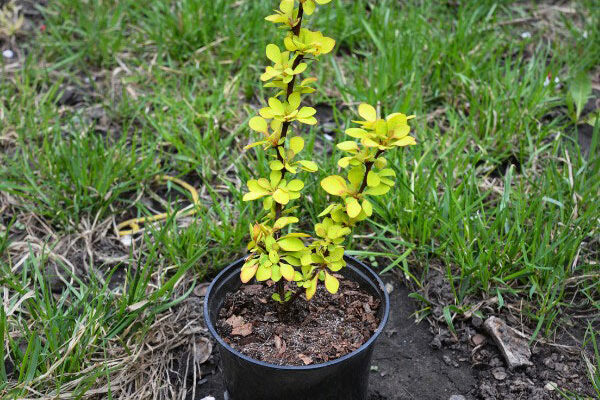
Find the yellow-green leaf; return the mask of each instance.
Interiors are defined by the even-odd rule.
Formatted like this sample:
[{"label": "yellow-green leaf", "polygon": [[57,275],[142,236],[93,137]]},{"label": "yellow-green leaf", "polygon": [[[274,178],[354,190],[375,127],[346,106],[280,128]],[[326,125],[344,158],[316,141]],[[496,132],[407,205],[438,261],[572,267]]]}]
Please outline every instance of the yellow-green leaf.
[{"label": "yellow-green leaf", "polygon": [[361,139],[367,136],[367,131],[364,130],[360,128],[348,128],[350,129],[346,129],[345,133],[350,136],[352,137]]},{"label": "yellow-green leaf", "polygon": [[266,144],[267,143],[266,139],[265,141],[261,141],[255,142],[245,146],[244,149],[247,150],[252,148],[255,147]]},{"label": "yellow-green leaf", "polygon": [[375,132],[377,136],[386,136],[387,134],[387,124],[386,122],[382,120],[378,120],[375,125]]},{"label": "yellow-green leaf", "polygon": [[303,189],[304,188],[304,184],[301,180],[297,179],[293,179],[295,180],[290,181],[287,186],[287,189],[291,191],[299,191]]},{"label": "yellow-green leaf", "polygon": [[269,267],[263,266],[265,265],[260,265],[257,270],[256,273],[256,280],[260,282],[260,281],[264,281],[270,279],[271,277],[271,269],[269,265]]},{"label": "yellow-green leaf", "polygon": [[318,217],[322,217],[330,213],[332,209],[337,205],[335,204],[330,204],[329,206],[318,215]]},{"label": "yellow-green leaf", "polygon": [[362,166],[356,166],[351,169],[348,173],[348,178],[352,185],[356,186],[357,190],[360,186],[364,178],[364,172]]},{"label": "yellow-green leaf", "polygon": [[[272,188],[276,188],[279,184],[281,180],[282,176],[282,172],[281,171],[273,170],[270,174],[270,184]],[[259,184],[261,182],[260,178],[259,180]]]},{"label": "yellow-green leaf", "polygon": [[306,253],[302,255],[301,260],[300,258],[301,265],[306,266],[311,264],[312,259],[311,254],[310,252],[306,252]]},{"label": "yellow-green leaf", "polygon": [[316,118],[311,116],[311,117],[306,118],[302,118],[298,117],[297,120],[298,122],[303,123],[309,125],[314,125],[318,122]]},{"label": "yellow-green leaf", "polygon": [[352,141],[345,141],[337,144],[337,148],[343,151],[358,151],[358,145],[356,142]]},{"label": "yellow-green leaf", "polygon": [[405,136],[405,137],[401,139],[394,142],[393,143],[394,146],[403,147],[403,146],[416,145],[416,141],[414,137],[409,136]]},{"label": "yellow-green leaf", "polygon": [[377,114],[375,108],[368,104],[364,103],[363,103],[359,105],[358,111],[359,115],[367,121],[371,122],[376,120],[377,118]]},{"label": "yellow-green leaf", "polygon": [[355,218],[359,215],[361,211],[361,207],[357,200],[354,198],[350,198],[347,203],[346,205],[346,209],[348,214],[351,218]]},{"label": "yellow-green leaf", "polygon": [[278,264],[275,264],[271,266],[271,278],[274,282],[278,282],[281,279],[282,275]]},{"label": "yellow-green leaf", "polygon": [[294,6],[294,0],[282,0],[280,4],[280,10],[285,14],[291,14],[293,10]]},{"label": "yellow-green leaf", "polygon": [[306,14],[307,15],[312,15],[316,8],[316,5],[313,0],[308,0],[304,2],[304,11]]},{"label": "yellow-green leaf", "polygon": [[247,192],[243,197],[243,201],[250,201],[255,200],[259,198],[263,197],[268,193],[262,192]]},{"label": "yellow-green leaf", "polygon": [[283,277],[288,281],[292,281],[294,280],[295,272],[294,268],[290,265],[281,262],[280,267],[280,271]]},{"label": "yellow-green leaf", "polygon": [[369,188],[364,192],[367,194],[375,196],[378,196],[386,194],[390,189],[390,186],[389,186],[382,184],[381,185],[374,187]]},{"label": "yellow-green leaf", "polygon": [[325,286],[328,291],[332,294],[338,293],[337,292],[339,288],[339,280],[335,277],[327,272],[325,272]]},{"label": "yellow-green leaf", "polygon": [[332,175],[325,178],[321,181],[321,186],[327,193],[338,196],[342,196],[346,194],[348,190],[346,181],[340,176],[336,175]]},{"label": "yellow-green leaf", "polygon": [[284,205],[288,204],[290,200],[289,193],[281,189],[277,189],[273,194],[273,199],[278,203]]},{"label": "yellow-green leaf", "polygon": [[298,218],[294,217],[281,217],[274,223],[273,228],[274,229],[280,229],[284,227],[289,224],[298,222]]},{"label": "yellow-green leaf", "polygon": [[266,55],[271,61],[275,63],[279,63],[281,60],[281,54],[280,50],[277,45],[273,44],[268,44],[266,47]]},{"label": "yellow-green leaf", "polygon": [[373,208],[371,203],[366,199],[364,199],[362,203],[362,208],[365,212],[366,215],[370,217],[371,216],[373,212]]},{"label": "yellow-green leaf", "polygon": [[297,115],[298,118],[301,119],[305,119],[310,117],[316,114],[316,109],[315,109],[311,107],[302,107],[299,111]]},{"label": "yellow-green leaf", "polygon": [[240,278],[243,283],[247,283],[248,282],[253,278],[256,273],[258,268],[258,264],[254,264],[256,265],[242,267],[240,275]]},{"label": "yellow-green leaf", "polygon": [[305,71],[306,70],[308,65],[306,63],[302,63],[298,65],[293,71],[294,74],[299,74]]},{"label": "yellow-green leaf", "polygon": [[376,172],[372,171],[369,171],[369,173],[367,176],[367,185],[370,187],[374,187],[379,185],[381,181],[380,177],[379,176]]},{"label": "yellow-green leaf", "polygon": [[287,237],[282,239],[281,239],[277,242],[282,249],[286,251],[299,251],[304,249],[305,247],[303,241],[298,238],[291,237]]},{"label": "yellow-green leaf", "polygon": [[307,160],[299,160],[298,162],[303,168],[305,170],[309,172],[315,172],[318,170],[318,166],[315,162]]},{"label": "yellow-green leaf", "polygon": [[295,136],[290,139],[290,149],[296,154],[300,153],[304,147],[304,142],[303,138],[299,136]]},{"label": "yellow-green leaf", "polygon": [[248,189],[252,192],[266,192],[265,188],[260,185],[258,180],[257,180],[252,179],[248,181],[247,184]]},{"label": "yellow-green leaf", "polygon": [[362,144],[367,147],[378,147],[379,145],[377,142],[369,138],[366,137],[361,140],[361,142]]},{"label": "yellow-green leaf", "polygon": [[385,168],[386,164],[387,166],[387,161],[384,157],[380,157],[375,160],[375,164],[374,165],[379,169]]},{"label": "yellow-green leaf", "polygon": [[266,190],[268,190],[271,188],[269,180],[268,180],[265,178],[260,178],[255,182],[257,182],[259,186]]},{"label": "yellow-green leaf", "polygon": [[338,246],[331,250],[330,251],[328,259],[332,260],[333,261],[337,261],[342,259],[344,254],[344,249],[342,246]]},{"label": "yellow-green leaf", "polygon": [[288,103],[293,110],[296,110],[299,106],[301,101],[301,97],[299,93],[297,92],[293,92],[288,98]]},{"label": "yellow-green leaf", "polygon": [[313,297],[316,292],[317,286],[318,277],[316,276],[315,276],[310,283],[310,288],[309,286],[306,290],[306,299],[309,300]]},{"label": "yellow-green leaf", "polygon": [[282,162],[278,160],[274,160],[269,163],[270,169],[279,171],[279,170],[283,169],[284,166]]},{"label": "yellow-green leaf", "polygon": [[259,132],[267,132],[268,128],[267,121],[263,118],[259,116],[254,116],[256,117],[251,118],[249,122],[249,125],[252,130]]},{"label": "yellow-green leaf", "polygon": [[338,166],[342,168],[346,168],[349,164],[352,159],[352,157],[342,157],[338,162]]},{"label": "yellow-green leaf", "polygon": [[272,97],[268,99],[268,103],[272,111],[279,115],[284,113],[284,107],[280,100],[276,98]]},{"label": "yellow-green leaf", "polygon": [[378,172],[378,173],[380,176],[381,177],[391,177],[389,176],[395,177],[396,175],[395,171],[393,169],[389,168],[385,168]]}]

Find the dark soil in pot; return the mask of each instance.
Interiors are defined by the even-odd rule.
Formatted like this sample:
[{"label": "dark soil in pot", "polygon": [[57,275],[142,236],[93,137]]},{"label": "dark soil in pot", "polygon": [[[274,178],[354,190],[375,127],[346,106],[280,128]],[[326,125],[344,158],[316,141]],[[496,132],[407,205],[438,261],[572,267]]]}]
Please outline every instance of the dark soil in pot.
[{"label": "dark soil in pot", "polygon": [[[270,299],[275,288],[260,284],[241,286],[238,291],[228,294],[220,311],[216,328],[227,344],[244,354],[258,360],[281,365],[307,365],[326,362],[343,356],[357,349],[373,335],[380,321],[377,315],[381,301],[359,287],[358,283],[338,275],[340,287],[337,293],[332,295],[321,285],[312,300],[307,301],[304,296],[297,297],[283,315],[279,319],[278,304]],[[291,284],[288,290],[295,290]]]}]

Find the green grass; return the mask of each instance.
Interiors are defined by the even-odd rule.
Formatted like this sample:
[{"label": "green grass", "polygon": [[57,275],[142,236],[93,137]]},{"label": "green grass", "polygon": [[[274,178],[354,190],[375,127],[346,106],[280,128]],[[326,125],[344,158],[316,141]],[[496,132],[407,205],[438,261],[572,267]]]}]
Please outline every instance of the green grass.
[{"label": "green grass", "polygon": [[[38,22],[16,42],[25,55],[16,69],[0,58],[0,287],[4,299],[0,327],[6,345],[0,351],[16,367],[10,373],[0,367],[0,395],[13,397],[70,392],[74,398],[111,380],[119,363],[90,369],[102,355],[117,349],[133,354],[143,333],[170,302],[186,294],[193,279],[206,277],[244,253],[248,225],[261,214],[258,206],[241,202],[245,181],[266,171],[262,152],[242,150],[252,139],[246,123],[267,93],[257,79],[265,65],[264,46],[282,34],[262,20],[274,5],[269,2],[201,1],[57,0],[40,9],[47,29],[41,33]],[[359,101],[378,103],[383,110],[417,114],[413,129],[420,145],[395,154],[390,161],[398,173],[396,191],[376,203],[377,216],[362,228],[350,246],[358,256],[380,255],[378,264],[402,269],[414,282],[417,293],[434,267],[447,275],[454,301],[444,304],[450,317],[469,311],[475,299],[498,297],[498,308],[509,302],[522,301],[524,320],[537,336],[550,336],[565,315],[575,311],[600,312],[599,215],[600,194],[599,126],[594,127],[587,158],[580,147],[567,87],[578,77],[598,73],[600,54],[600,13],[597,1],[572,2],[563,13],[547,5],[483,1],[452,2],[335,0],[312,19],[312,23],[337,40],[336,52],[311,69],[319,80],[314,102],[331,106],[336,126],[334,142],[325,139],[319,126],[302,132],[322,171],[306,178],[308,199],[301,200],[307,231],[327,201],[317,182],[336,168],[338,152],[330,152],[341,139]],[[178,176],[197,188],[201,199],[196,216],[153,226],[130,247],[119,244],[113,227],[125,219],[184,208],[191,200],[176,185],[158,186],[153,177],[162,174]],[[66,288],[59,296],[50,292],[49,264],[65,267]],[[80,91],[79,104],[62,104],[67,91]],[[105,283],[108,273],[126,270],[116,286]],[[80,258],[88,249],[99,254],[110,253],[118,262],[106,261],[108,257]],[[127,306],[150,300],[139,312],[127,313]],[[544,86],[547,74],[561,81]],[[67,261],[82,271],[71,276]]]}]

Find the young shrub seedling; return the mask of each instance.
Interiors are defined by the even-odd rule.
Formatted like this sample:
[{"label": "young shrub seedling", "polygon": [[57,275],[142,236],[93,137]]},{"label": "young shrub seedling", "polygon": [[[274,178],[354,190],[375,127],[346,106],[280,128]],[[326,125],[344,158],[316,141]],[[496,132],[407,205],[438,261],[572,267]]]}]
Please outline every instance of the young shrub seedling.
[{"label": "young shrub seedling", "polygon": [[[284,228],[299,221],[297,208],[290,205],[300,197],[305,184],[295,176],[301,172],[316,172],[319,166],[313,161],[298,156],[304,148],[304,139],[292,133],[292,126],[299,128],[304,124],[313,125],[317,123],[314,107],[301,107],[302,96],[316,91],[311,85],[317,80],[310,77],[300,80],[300,76],[307,71],[308,65],[334,49],[335,40],[302,26],[306,17],[314,13],[317,5],[327,4],[332,0],[282,0],[275,14],[268,16],[265,20],[278,24],[288,32],[284,40],[284,50],[275,44],[266,45],[266,56],[274,64],[267,67],[261,78],[267,88],[274,88],[278,91],[249,123],[251,129],[263,135],[263,139],[251,144],[247,148],[258,146],[271,153],[270,176],[248,181],[244,201],[261,199],[266,214],[263,220],[250,227],[251,240],[248,244],[249,254],[241,270],[241,279],[245,284],[254,278],[258,281],[273,280],[276,284],[273,299],[282,304],[288,303],[301,293],[305,293],[307,300],[313,298],[320,281],[330,293],[337,293],[340,281],[333,274],[345,266],[343,244],[355,225],[373,214],[373,206],[368,198],[385,195],[394,184],[395,171],[387,167],[386,150],[416,144],[407,121],[412,117],[397,112],[381,119],[372,105],[361,104],[357,110],[362,120],[354,121],[358,126],[346,130],[347,135],[356,139],[339,143],[337,147],[346,154],[337,164],[346,172],[346,177],[332,174],[321,181],[322,187],[334,200],[318,217],[323,219],[314,226],[315,237],[299,232],[281,234]],[[298,289],[294,292],[285,290],[285,281],[294,282]]]}]

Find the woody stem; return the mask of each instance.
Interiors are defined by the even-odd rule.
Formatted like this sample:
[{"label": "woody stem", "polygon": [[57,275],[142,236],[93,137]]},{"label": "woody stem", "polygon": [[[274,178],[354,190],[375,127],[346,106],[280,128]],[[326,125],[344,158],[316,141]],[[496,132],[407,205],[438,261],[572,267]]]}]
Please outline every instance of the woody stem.
[{"label": "woody stem", "polygon": [[[280,147],[284,145],[286,136],[288,132],[291,121],[285,121],[282,126],[281,136],[280,141],[275,148],[277,159],[284,165],[284,159],[280,152]],[[303,6],[300,2],[298,13],[298,22],[292,29],[293,35],[298,36],[300,32],[303,14]],[[280,279],[276,284],[276,290],[280,297],[280,301],[285,301],[285,291],[284,282]],[[287,84],[286,93],[286,100],[288,100],[294,89],[296,75],[293,75],[292,80]],[[283,210],[283,205],[276,203],[275,208],[275,221],[280,217]],[[292,70],[296,69],[302,60],[304,55],[298,54],[295,59],[292,66]],[[279,307],[278,312],[281,319],[283,312],[283,307]],[[282,180],[286,171],[283,167],[282,174]],[[280,236],[278,231],[276,234],[276,239]]]},{"label": "woody stem", "polygon": [[[280,152],[280,148],[284,145],[285,141],[280,140],[285,138],[288,132],[291,121],[285,121],[282,125],[282,130],[279,144],[275,148],[277,158],[283,165],[284,159]],[[303,6],[300,2],[298,14],[298,22],[292,29],[292,33],[296,36],[298,36],[301,28],[303,12]],[[294,89],[296,75],[293,75],[292,80],[287,84],[286,93],[286,100],[288,100]],[[295,59],[292,66],[292,70],[296,69],[303,59],[303,54],[298,54]],[[276,202],[276,210],[275,221],[279,218],[283,209],[282,205]],[[285,167],[282,171],[282,180],[286,172]]]},{"label": "woody stem", "polygon": [[376,159],[385,151],[383,150],[378,150],[374,158],[374,161],[370,161],[365,164],[366,170],[365,168],[365,172],[361,186],[359,190],[359,194],[363,192],[367,185],[367,181],[368,175],[372,168]]}]

